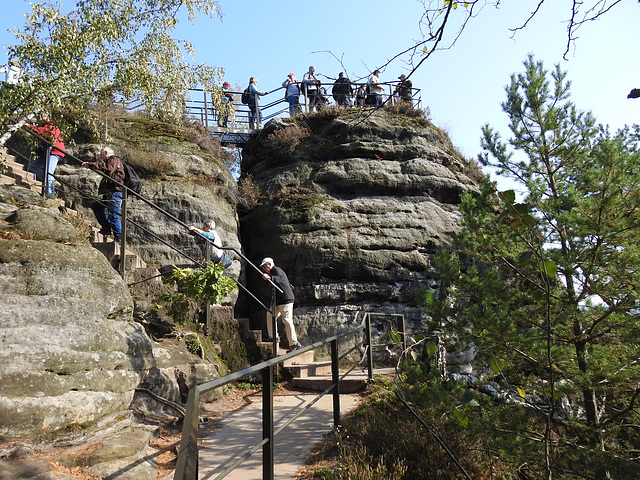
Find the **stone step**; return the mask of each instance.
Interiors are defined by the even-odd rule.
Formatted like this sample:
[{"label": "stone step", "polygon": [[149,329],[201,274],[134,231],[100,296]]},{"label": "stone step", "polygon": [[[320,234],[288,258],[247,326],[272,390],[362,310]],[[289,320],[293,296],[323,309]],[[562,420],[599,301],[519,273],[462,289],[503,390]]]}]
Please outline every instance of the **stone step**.
[{"label": "stone step", "polygon": [[[347,376],[340,381],[340,393],[346,394],[359,392],[365,389],[369,383],[367,369],[356,368],[350,372]],[[294,387],[307,390],[320,391],[324,391],[334,383],[330,374],[303,378],[293,378],[291,383]],[[376,368],[373,373],[374,377],[377,375],[392,375],[396,372],[394,368]],[[344,372],[340,372],[340,376],[344,375]]]},{"label": "stone step", "polygon": [[[110,241],[104,242],[95,242],[91,245],[105,255],[113,267],[117,269],[119,268],[120,257],[121,253],[120,243]],[[134,252],[126,250],[125,262],[125,270],[128,270],[147,267],[146,263]]]},{"label": "stone step", "polygon": [[[291,381],[292,386],[304,390],[309,390],[322,392],[329,388],[333,383],[331,376],[313,376],[315,377],[293,378]],[[340,382],[339,390],[341,394],[347,394],[356,393],[365,390],[369,382],[366,376],[365,375],[357,377],[347,377]]]},{"label": "stone step", "polygon": [[306,378],[318,376],[331,375],[331,361],[315,361],[302,364],[293,364],[286,367],[293,376],[295,378]]},{"label": "stone step", "polygon": [[285,360],[282,365],[286,368],[292,367],[294,365],[302,365],[309,364],[314,362],[314,351],[308,351],[289,359]]},{"label": "stone step", "polygon": [[42,192],[42,182],[36,180],[34,174],[26,171],[26,164],[6,152],[3,153],[3,161],[8,171],[2,175],[2,184],[7,185],[14,185],[30,189],[33,191],[40,193]]}]

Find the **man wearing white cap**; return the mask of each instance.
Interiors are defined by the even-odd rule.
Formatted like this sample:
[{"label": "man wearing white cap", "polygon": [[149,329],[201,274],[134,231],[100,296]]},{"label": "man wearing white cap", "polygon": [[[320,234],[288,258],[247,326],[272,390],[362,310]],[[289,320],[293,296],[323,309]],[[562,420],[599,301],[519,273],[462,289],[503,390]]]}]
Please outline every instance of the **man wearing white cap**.
[{"label": "man wearing white cap", "polygon": [[[276,318],[280,317],[284,324],[289,344],[289,348],[288,353],[301,347],[298,341],[293,320],[293,310],[294,296],[293,291],[287,276],[281,268],[275,266],[273,259],[269,257],[265,257],[261,262],[260,267],[264,272],[262,276],[263,280],[270,280],[283,291],[276,290],[276,304],[275,308]],[[273,320],[271,312],[267,312],[267,331],[269,338],[273,339]]]}]

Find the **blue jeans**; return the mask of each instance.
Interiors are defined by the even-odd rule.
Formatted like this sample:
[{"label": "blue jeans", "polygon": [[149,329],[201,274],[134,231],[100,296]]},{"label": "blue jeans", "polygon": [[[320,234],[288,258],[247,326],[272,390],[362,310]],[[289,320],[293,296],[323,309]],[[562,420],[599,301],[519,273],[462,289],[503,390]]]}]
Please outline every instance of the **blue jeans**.
[{"label": "blue jeans", "polygon": [[300,112],[299,99],[299,95],[292,95],[288,97],[289,109],[289,115],[292,117],[298,115]]},{"label": "blue jeans", "polygon": [[255,128],[259,128],[259,123],[258,118],[259,118],[261,122],[261,113],[259,107],[257,107],[255,103],[249,103],[248,106],[250,111],[249,116],[249,120],[250,128],[255,129]]},{"label": "blue jeans", "polygon": [[341,94],[336,97],[338,97],[337,100],[338,105],[348,107],[350,106],[350,98],[349,96],[344,94]]},{"label": "blue jeans", "polygon": [[122,192],[117,191],[103,195],[102,202],[94,202],[91,207],[97,220],[103,229],[107,229],[110,228],[115,238],[121,236],[121,221],[120,214],[122,202]]},{"label": "blue jeans", "polygon": [[[47,182],[47,186],[45,189],[45,196],[55,197],[55,193],[54,184],[55,180],[54,175],[56,168],[61,156],[57,155],[49,154],[49,160]],[[44,182],[45,180],[45,158],[37,157],[35,161],[28,164],[28,171],[33,172],[38,180]]]}]

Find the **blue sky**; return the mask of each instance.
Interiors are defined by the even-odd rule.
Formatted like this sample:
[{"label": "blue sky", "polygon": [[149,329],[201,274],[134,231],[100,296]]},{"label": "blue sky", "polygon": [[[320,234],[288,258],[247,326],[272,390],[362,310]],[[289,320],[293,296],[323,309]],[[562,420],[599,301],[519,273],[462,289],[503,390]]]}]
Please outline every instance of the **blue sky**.
[{"label": "blue sky", "polygon": [[[625,98],[631,88],[640,87],[640,4],[635,0],[625,0],[599,20],[583,26],[579,31],[575,50],[571,50],[566,61],[562,59],[566,44],[565,21],[570,12],[571,0],[547,0],[538,16],[512,39],[508,28],[521,25],[538,4],[538,0],[505,0],[498,9],[486,6],[451,49],[435,53],[412,77],[414,87],[422,89],[422,104],[429,106],[434,124],[448,132],[455,146],[467,157],[475,157],[480,151],[479,141],[481,125],[488,123],[507,135],[507,119],[499,105],[505,99],[504,89],[511,73],[520,72],[527,53],[532,52],[550,68],[559,62],[573,83],[572,98],[580,110],[591,110],[599,121],[615,130],[627,124],[640,123],[640,99],[632,100]],[[196,50],[196,61],[225,68],[225,79],[233,85],[246,86],[250,76],[258,76],[260,90],[270,90],[279,87],[290,71],[300,78],[312,64],[318,73],[334,78],[343,70],[353,79],[365,76],[420,38],[418,21],[423,10],[421,2],[414,0],[356,2],[343,0],[326,0],[322,2],[293,2],[281,0],[220,0],[223,19],[200,18],[192,25],[185,20],[180,23],[175,36],[192,42]],[[0,25],[0,45],[10,45],[14,38],[5,30],[21,26],[28,3],[21,0],[6,0]],[[381,73],[381,81],[394,81],[410,67],[397,59]],[[64,2],[65,9],[71,8],[73,2]],[[281,92],[265,99],[275,99]]]}]

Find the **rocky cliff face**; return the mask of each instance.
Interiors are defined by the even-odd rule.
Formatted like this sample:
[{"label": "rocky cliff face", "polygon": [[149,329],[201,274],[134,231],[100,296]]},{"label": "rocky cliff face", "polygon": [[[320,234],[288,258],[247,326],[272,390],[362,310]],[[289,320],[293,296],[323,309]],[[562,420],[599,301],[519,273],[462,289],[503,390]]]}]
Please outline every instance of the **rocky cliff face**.
[{"label": "rocky cliff face", "polygon": [[[206,158],[195,146],[152,143],[169,161],[161,174],[145,178],[144,195],[187,225],[213,217],[226,245],[241,249],[257,265],[263,256],[271,256],[288,274],[296,293],[295,321],[301,341],[309,343],[350,327],[358,311],[405,315],[410,331],[421,330],[425,313],[414,301],[414,289],[421,284],[437,289],[437,275],[428,258],[459,229],[458,205],[462,192],[475,190],[475,184],[465,173],[465,164],[443,133],[426,122],[380,110],[360,118],[353,110],[342,116],[320,115],[271,121],[258,138],[244,148],[242,169],[264,194],[260,206],[242,213],[239,230],[235,182],[224,165]],[[0,241],[0,369],[3,381],[0,387],[0,437],[13,438],[24,434],[59,430],[71,425],[87,423],[129,405],[134,391],[146,374],[146,380],[160,379],[168,387],[160,393],[177,402],[184,393],[168,380],[186,372],[190,383],[216,376],[215,365],[197,365],[180,350],[177,363],[166,364],[153,357],[168,357],[168,345],[157,346],[131,318],[133,303],[128,288],[103,256],[82,239],[70,221],[54,207],[22,189],[0,188],[0,226],[12,224]],[[187,261],[164,244],[163,240],[199,257],[199,248],[182,227],[165,219],[140,200],[131,201],[128,214],[144,228],[131,228],[128,236],[133,247],[154,267]],[[93,219],[85,193],[94,194],[99,180],[96,174],[67,161],[59,165],[56,176],[76,187],[63,192],[68,204]],[[237,306],[239,316],[250,315],[254,327],[264,327],[264,314],[255,302],[242,296]],[[246,284],[265,301],[269,296],[255,270],[246,268]],[[99,145],[84,145],[72,151],[84,161],[95,158]],[[153,410],[153,402],[143,398],[138,403],[147,411]],[[240,275],[240,262],[235,262],[231,275]],[[158,234],[161,242],[144,230]]]},{"label": "rocky cliff face", "polygon": [[[244,148],[242,165],[243,175],[250,175],[266,197],[264,202],[241,218],[243,246],[248,257],[258,264],[262,256],[271,256],[288,274],[296,293],[295,320],[299,334],[307,344],[351,325],[358,310],[404,315],[411,331],[420,330],[424,312],[414,301],[414,290],[420,283],[436,289],[437,276],[428,259],[439,247],[449,244],[451,234],[459,229],[458,203],[463,192],[476,190],[475,184],[464,172],[467,166],[443,133],[425,121],[383,111],[369,112],[364,117],[352,112],[343,116],[277,120],[269,124],[255,141]],[[250,286],[262,290],[262,298],[268,298],[264,283],[250,270],[246,275]],[[257,307],[251,313],[254,326],[264,324],[262,312]]]},{"label": "rocky cliff face", "polygon": [[[238,219],[236,211],[237,191],[236,183],[228,168],[220,160],[188,139],[174,126],[151,121],[127,123],[122,119],[112,132],[113,138],[108,144],[120,156],[134,166],[144,181],[142,195],[167,213],[185,224],[201,227],[204,220],[213,219],[216,223],[216,230],[226,245],[241,250],[238,231]],[[127,216],[135,223],[128,228],[127,243],[144,258],[148,265],[157,267],[174,264],[187,264],[192,263],[183,254],[195,259],[200,259],[200,250],[194,239],[183,226],[137,198],[129,198]],[[97,225],[90,206],[96,194],[100,177],[96,173],[81,167],[74,159],[64,159],[57,169],[56,176],[65,183],[61,196],[71,208],[77,210]],[[70,149],[73,155],[82,161],[96,161],[102,145],[92,144],[82,144]],[[240,274],[240,262],[236,261],[229,271],[234,275]],[[235,260],[240,258],[231,254]]]},{"label": "rocky cliff face", "polygon": [[77,219],[59,211],[57,204],[23,188],[0,186],[0,378],[0,442],[25,437],[49,436],[71,427],[90,426],[110,415],[128,410],[133,400],[137,410],[153,414],[174,412],[147,395],[135,391],[142,386],[173,402],[183,403],[186,388],[219,376],[221,367],[188,352],[184,343],[168,340],[162,343],[152,340],[141,325],[133,320],[134,302],[127,285],[113,268],[105,256],[89,244]]},{"label": "rocky cliff face", "polygon": [[151,343],[141,326],[131,321],[133,302],[126,285],[104,256],[81,238],[69,220],[60,215],[55,207],[47,204],[37,205],[39,197],[29,198],[30,191],[23,190],[28,207],[17,206],[9,191],[0,189],[2,220],[13,224],[12,232],[18,232],[23,238],[0,240],[0,296],[1,300],[0,351],[0,438],[11,438],[29,434],[46,433],[63,429],[71,425],[89,424],[110,413],[127,408],[144,373],[152,365]]}]

